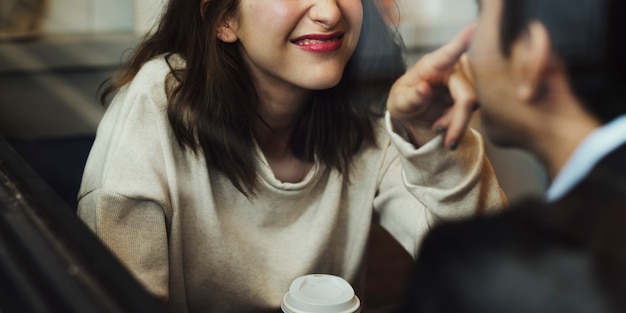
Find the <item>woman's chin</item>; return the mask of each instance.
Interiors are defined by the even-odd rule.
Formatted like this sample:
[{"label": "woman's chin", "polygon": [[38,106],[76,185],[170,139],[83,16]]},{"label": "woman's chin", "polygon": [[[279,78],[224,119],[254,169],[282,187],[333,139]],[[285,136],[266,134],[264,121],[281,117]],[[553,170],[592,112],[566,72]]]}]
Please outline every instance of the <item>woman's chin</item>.
[{"label": "woman's chin", "polygon": [[342,77],[340,74],[338,77],[331,77],[333,78],[328,77],[322,78],[315,80],[312,79],[307,82],[307,87],[305,88],[312,90],[324,90],[332,88],[338,85]]}]

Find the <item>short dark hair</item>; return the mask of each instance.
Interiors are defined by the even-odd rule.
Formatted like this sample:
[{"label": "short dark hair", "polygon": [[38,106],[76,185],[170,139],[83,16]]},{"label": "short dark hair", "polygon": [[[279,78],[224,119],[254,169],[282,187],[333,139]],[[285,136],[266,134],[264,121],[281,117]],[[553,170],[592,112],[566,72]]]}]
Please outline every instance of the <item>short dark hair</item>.
[{"label": "short dark hair", "polygon": [[568,72],[572,90],[590,113],[605,123],[626,112],[626,94],[622,91],[626,86],[626,1],[622,0],[504,0],[501,18],[500,39],[501,49],[506,58],[510,56],[512,44],[522,35],[531,21],[539,21],[547,28],[554,51],[563,61]]}]

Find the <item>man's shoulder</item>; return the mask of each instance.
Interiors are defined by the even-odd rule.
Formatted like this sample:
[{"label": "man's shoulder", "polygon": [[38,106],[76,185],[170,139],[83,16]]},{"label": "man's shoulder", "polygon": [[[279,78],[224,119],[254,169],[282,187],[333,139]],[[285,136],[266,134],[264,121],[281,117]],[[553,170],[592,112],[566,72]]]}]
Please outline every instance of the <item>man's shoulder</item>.
[{"label": "man's shoulder", "polygon": [[571,232],[569,221],[563,222],[558,215],[557,209],[538,200],[530,200],[517,204],[508,210],[494,215],[441,224],[430,231],[424,240],[418,256],[419,266],[444,275],[450,274],[450,280],[462,273],[472,280],[504,270],[546,267],[541,263],[561,257],[567,256],[576,258],[586,254],[584,236],[576,230]]},{"label": "man's shoulder", "polygon": [[526,233],[537,233],[537,230],[544,227],[545,214],[550,208],[547,204],[539,200],[530,199],[516,204],[512,207],[494,214],[455,221],[445,222],[433,228],[424,240],[423,250],[438,249],[444,244],[456,246],[465,249],[469,246],[492,246],[496,247],[500,244],[507,243],[520,240],[519,235]]},{"label": "man's shoulder", "polygon": [[[587,216],[583,212],[593,211],[588,202],[580,204],[579,208],[588,207],[585,211],[576,207],[565,207],[557,203],[546,204],[540,201],[527,201],[516,205],[510,210],[491,216],[444,224],[433,229],[426,238],[422,246],[415,269],[411,294],[417,298],[407,302],[407,306],[438,308],[437,312],[473,312],[496,311],[507,312],[514,308],[519,312],[569,312],[576,308],[577,303],[572,297],[594,305],[580,312],[611,312],[599,287],[601,277],[613,277],[626,266],[621,257],[622,243],[602,249],[593,242],[597,239],[604,243],[617,243],[597,237],[607,228],[601,221],[602,214],[591,213]],[[612,262],[613,268],[599,268],[607,260]],[[624,285],[622,278],[618,278],[616,287]],[[584,228],[584,221],[594,224]]]}]

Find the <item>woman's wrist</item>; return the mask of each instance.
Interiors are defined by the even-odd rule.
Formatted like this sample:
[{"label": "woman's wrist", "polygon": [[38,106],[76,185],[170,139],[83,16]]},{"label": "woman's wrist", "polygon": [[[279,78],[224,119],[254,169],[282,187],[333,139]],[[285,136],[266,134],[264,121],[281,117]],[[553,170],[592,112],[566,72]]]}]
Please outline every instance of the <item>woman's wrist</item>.
[{"label": "woman's wrist", "polygon": [[406,131],[409,140],[417,149],[430,141],[438,135],[437,131],[432,129],[432,123],[426,122],[417,121],[413,122],[399,121],[399,123]]}]

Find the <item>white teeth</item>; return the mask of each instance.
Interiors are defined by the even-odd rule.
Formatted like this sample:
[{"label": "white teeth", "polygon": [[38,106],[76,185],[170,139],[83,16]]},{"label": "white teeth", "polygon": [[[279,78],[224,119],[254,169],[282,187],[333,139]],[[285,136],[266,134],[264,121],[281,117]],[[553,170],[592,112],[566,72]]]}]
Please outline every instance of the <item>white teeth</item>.
[{"label": "white teeth", "polygon": [[338,40],[337,38],[332,38],[334,39],[326,40],[307,39],[302,40],[298,42],[298,45],[310,45],[322,43],[326,42],[330,42]]}]

